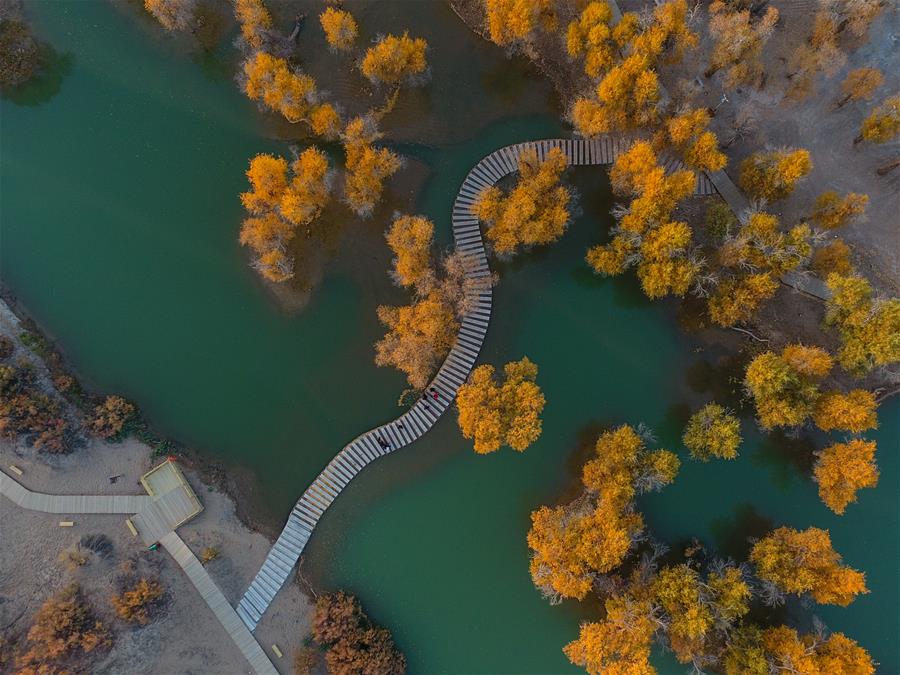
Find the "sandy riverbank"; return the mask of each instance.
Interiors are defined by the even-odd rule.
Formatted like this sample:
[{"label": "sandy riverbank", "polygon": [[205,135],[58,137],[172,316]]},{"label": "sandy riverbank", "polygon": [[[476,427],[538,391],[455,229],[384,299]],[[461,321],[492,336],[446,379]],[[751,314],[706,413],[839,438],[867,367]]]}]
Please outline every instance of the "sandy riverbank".
[{"label": "sandy riverbank", "polygon": [[[238,650],[172,558],[164,550],[150,551],[126,529],[123,516],[45,514],[21,509],[0,496],[0,516],[3,544],[0,548],[0,634],[6,642],[20,642],[43,600],[74,582],[79,583],[100,617],[115,632],[113,647],[90,664],[90,671],[116,673],[246,673],[247,666]],[[138,478],[161,460],[148,445],[132,437],[116,444],[92,438],[77,445],[70,454],[54,455],[39,452],[20,441],[0,438],[0,467],[30,489],[55,494],[143,494]],[[211,576],[231,603],[235,604],[266,556],[271,542],[266,536],[242,523],[231,496],[220,485],[241,483],[214,465],[206,465],[189,456],[180,466],[205,507],[200,515],[177,531],[198,557],[206,547],[215,547],[220,554],[206,566]],[[287,584],[277,596],[255,634],[281,672],[291,672],[291,657],[309,633],[312,604],[305,588],[297,581]],[[164,611],[148,626],[135,628],[116,618],[109,600],[117,580],[129,566],[139,574],[157,577],[168,593]],[[26,360],[32,364],[47,394],[56,396],[51,377],[42,361],[20,343],[21,323],[5,303],[0,303],[0,333],[12,337],[17,345],[9,362]],[[61,560],[66,551],[76,550],[82,536],[104,534],[112,543],[112,552],[106,559],[90,553],[85,565],[75,566]],[[64,401],[67,418],[77,425],[84,416],[76,407]],[[277,644],[285,657],[280,659],[272,653],[271,644]],[[60,528],[60,520],[75,521],[74,528]],[[24,472],[20,478],[8,468],[12,464]],[[120,476],[113,484],[108,476]],[[12,664],[0,665],[0,673]]]}]

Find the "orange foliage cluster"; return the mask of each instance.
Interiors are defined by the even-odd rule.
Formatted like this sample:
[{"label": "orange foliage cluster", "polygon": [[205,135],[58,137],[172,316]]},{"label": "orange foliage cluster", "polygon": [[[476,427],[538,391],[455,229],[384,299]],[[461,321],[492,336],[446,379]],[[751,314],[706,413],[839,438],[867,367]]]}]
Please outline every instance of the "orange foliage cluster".
[{"label": "orange foliage cluster", "polygon": [[828,244],[815,250],[811,263],[811,267],[819,276],[826,278],[832,273],[844,276],[852,275],[852,265],[850,257],[851,250],[849,246],[838,238]]},{"label": "orange foliage cluster", "polygon": [[320,596],[317,601],[312,623],[312,633],[315,640],[326,649],[325,661],[329,675],[403,675],[406,671],[406,658],[395,646],[389,631],[373,623],[363,611],[357,598],[341,591]]},{"label": "orange foliage cluster", "polygon": [[272,55],[264,51],[258,51],[245,61],[243,67],[243,90],[251,100],[258,101],[271,110],[281,113],[289,122],[295,123],[303,121],[309,124],[314,133],[331,139],[336,138],[340,129],[340,116],[330,103],[320,103],[315,81],[308,75],[294,71],[284,59]]},{"label": "orange foliage cluster", "polygon": [[843,368],[857,375],[862,375],[875,368],[889,365],[900,361],[900,298],[883,299],[874,297],[873,291],[868,281],[861,277],[832,274],[826,279],[831,296],[826,303],[826,324],[837,329],[841,338],[841,347],[838,353],[839,362]]},{"label": "orange foliage cluster", "polygon": [[328,6],[320,15],[319,20],[329,45],[335,50],[346,51],[351,49],[358,34],[358,25],[350,12]]},{"label": "orange foliage cluster", "polygon": [[484,0],[487,28],[491,40],[502,47],[528,42],[539,27],[549,31],[555,30],[557,23],[552,0]]},{"label": "orange foliage cluster", "polygon": [[393,222],[386,236],[388,244],[395,256],[393,263],[393,276],[398,284],[405,287],[413,287],[421,294],[426,294],[434,285],[436,280],[431,260],[431,249],[433,242],[434,225],[429,219],[420,216],[398,215]]},{"label": "orange foliage cluster", "polygon": [[569,207],[570,191],[560,184],[560,179],[567,166],[567,160],[561,150],[555,148],[548,152],[544,161],[540,162],[534,149],[523,150],[518,157],[519,179],[515,187],[505,197],[498,186],[488,187],[479,194],[472,208],[474,215],[487,224],[486,235],[498,256],[511,256],[520,249],[550,243],[562,236],[570,218]]},{"label": "orange foliage cluster", "polygon": [[858,439],[853,439],[845,443],[836,443],[817,453],[817,459],[814,471],[815,480],[818,484],[820,498],[829,508],[839,515],[843,513],[848,505],[856,501],[856,494],[859,489],[877,486],[879,474],[874,458],[876,447],[875,442]]},{"label": "orange foliage cluster", "polygon": [[411,386],[417,389],[425,389],[430,378],[451,348],[459,325],[452,306],[438,289],[433,289],[424,297],[407,306],[396,307],[380,306],[377,311],[379,319],[388,329],[387,334],[376,345],[375,363],[380,366],[393,366],[405,373]]},{"label": "orange foliage cluster", "polygon": [[460,387],[457,395],[458,423],[463,436],[468,439],[474,439],[474,449],[476,453],[485,454],[496,451],[503,444],[521,452],[538,439],[543,428],[540,416],[544,408],[545,398],[535,381],[538,371],[537,366],[526,357],[519,361],[507,363],[504,367],[505,381],[499,385],[494,380],[495,370],[491,365],[478,366],[471,374],[468,381]]},{"label": "orange foliage cluster", "polygon": [[811,218],[814,222],[825,229],[834,229],[841,227],[863,215],[869,200],[867,194],[849,193],[842,197],[836,191],[827,191],[817,196]]},{"label": "orange foliage cluster", "polygon": [[764,45],[771,36],[779,18],[778,8],[768,6],[765,13],[754,25],[750,10],[721,0],[714,0],[709,8],[710,15],[709,30],[715,40],[709,68],[706,73],[707,77],[720,70],[725,69],[724,82],[726,87],[735,88],[744,85],[759,87],[763,78],[763,69],[761,58]]},{"label": "orange foliage cluster", "polygon": [[111,644],[110,634],[102,622],[97,619],[92,609],[86,602],[77,585],[71,585],[57,595],[47,600],[39,609],[28,632],[26,649],[16,661],[17,672],[21,675],[45,675],[83,670],[74,660],[107,647]]},{"label": "orange foliage cluster", "polygon": [[240,243],[251,248],[255,254],[253,265],[268,281],[281,282],[293,277],[293,260],[287,255],[287,244],[295,235],[297,226],[309,226],[319,215],[330,197],[331,179],[327,157],[314,146],[303,151],[290,166],[292,175],[288,175],[288,164],[285,159],[262,153],[252,159],[247,174],[252,190],[241,194],[242,203],[251,216],[243,222],[239,239]]},{"label": "orange foliage cluster", "polygon": [[681,170],[667,175],[664,168],[657,163],[656,155],[649,143],[641,141],[634,144],[629,150],[618,157],[610,173],[614,192],[619,195],[633,197],[628,208],[619,220],[610,243],[593,247],[587,252],[587,261],[596,273],[610,276],[621,274],[634,264],[643,289],[647,297],[656,298],[669,294],[683,296],[689,289],[699,269],[699,264],[692,258],[692,231],[685,222],[668,221],[678,202],[693,193],[696,180],[692,172]]},{"label": "orange foliage cluster", "polygon": [[262,0],[234,0],[236,18],[241,28],[242,36],[249,46],[254,49],[259,49],[263,46],[267,31],[272,28],[272,19]]},{"label": "orange foliage cluster", "polygon": [[739,182],[742,188],[755,199],[762,199],[773,201],[786,198],[792,193],[797,182],[811,171],[812,165],[809,152],[805,150],[795,150],[783,149],[770,152],[755,153],[741,162]]},{"label": "orange foliage cluster", "polygon": [[633,500],[636,494],[658,489],[673,481],[680,463],[674,454],[666,450],[649,451],[640,435],[631,427],[626,425],[602,434],[596,444],[597,457],[584,465],[582,475],[585,495],[566,506],[543,507],[531,514],[532,526],[528,534],[528,544],[532,551],[530,569],[533,581],[545,596],[557,601],[563,598],[583,599],[591,588],[595,575],[609,572],[621,564],[644,528],[643,518],[634,509]]},{"label": "orange foliage cluster", "polygon": [[165,29],[172,31],[183,31],[191,29],[198,3],[197,0],[144,0],[144,8],[154,16]]},{"label": "orange foliage cluster", "polygon": [[345,198],[351,209],[359,215],[366,216],[371,214],[383,191],[384,181],[396,172],[402,165],[401,158],[386,148],[375,148],[373,144],[381,136],[372,117],[356,117],[347,124],[343,136],[347,172],[345,186]]},{"label": "orange foliage cluster", "polygon": [[822,71],[828,76],[834,75],[846,62],[846,55],[839,45],[839,22],[835,13],[823,9],[815,15],[810,34],[806,41],[798,46],[791,55],[788,63],[790,84],[787,91],[787,97],[800,101],[813,93],[816,76]]},{"label": "orange foliage cluster", "polygon": [[164,595],[164,589],[159,582],[145,578],[140,578],[132,588],[125,590],[122,594],[112,596],[111,602],[118,616],[127,622],[145,625],[149,623],[153,612],[158,606]]},{"label": "orange foliage cluster", "polygon": [[0,434],[11,439],[23,436],[37,448],[52,453],[64,453],[69,451],[72,433],[68,423],[62,415],[58,403],[40,391],[34,380],[34,374],[29,368],[0,365]]},{"label": "orange foliage cluster", "polygon": [[121,397],[112,395],[106,397],[103,403],[95,407],[92,416],[88,421],[87,428],[90,433],[101,438],[109,439],[118,437],[122,432],[126,423],[136,414],[136,407]]},{"label": "orange foliage cluster", "polygon": [[727,158],[719,149],[717,136],[707,129],[710,119],[708,111],[704,108],[698,108],[685,111],[669,119],[666,123],[666,129],[669,141],[682,155],[686,165],[696,171],[713,172],[723,169],[727,163]]},{"label": "orange foliage cluster", "polygon": [[425,74],[427,67],[425,55],[427,43],[423,38],[410,38],[407,32],[400,37],[389,35],[382,38],[372,47],[368,49],[360,65],[363,75],[373,82],[378,82],[394,86],[404,83],[415,83]]},{"label": "orange foliage cluster", "polygon": [[888,142],[900,134],[900,95],[896,95],[887,99],[879,106],[863,121],[859,137],[854,142],[865,140],[872,143],[881,144]]},{"label": "orange foliage cluster", "polygon": [[858,594],[868,592],[865,583],[865,574],[841,564],[841,556],[833,550],[828,531],[813,527],[800,531],[782,526],[758,541],[751,550],[750,559],[755,566],[759,577],[764,581],[772,583],[781,592],[791,594],[809,593],[815,601],[822,604],[849,605]]},{"label": "orange foliage cluster", "polygon": [[780,222],[776,216],[762,212],[751,213],[737,232],[728,235],[717,253],[719,283],[708,302],[709,316],[715,324],[725,327],[750,319],[763,303],[775,294],[780,276],[807,263],[812,253],[810,227],[804,223],[794,226],[785,233],[780,228]]},{"label": "orange foliage cluster", "polygon": [[591,136],[618,130],[628,130],[652,124],[658,120],[659,86],[655,65],[663,58],[672,62],[680,61],[685,50],[697,46],[699,37],[687,27],[687,0],[670,0],[654,8],[651,20],[642,22],[636,14],[626,13],[616,27],[610,31],[608,14],[598,2],[588,5],[577,22],[570,24],[567,46],[571,55],[586,54],[586,71],[604,74],[591,96],[576,98],[569,115],[577,131],[582,135]]}]

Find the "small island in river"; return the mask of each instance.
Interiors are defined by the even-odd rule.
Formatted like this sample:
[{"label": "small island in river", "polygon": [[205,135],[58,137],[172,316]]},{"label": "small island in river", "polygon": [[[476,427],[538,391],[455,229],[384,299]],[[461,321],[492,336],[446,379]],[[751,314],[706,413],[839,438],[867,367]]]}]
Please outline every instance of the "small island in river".
[{"label": "small island in river", "polygon": [[900,522],[900,87],[896,5],[878,0],[379,0],[0,0],[0,640],[0,673],[281,673],[347,675],[522,673],[801,675],[898,673]]}]

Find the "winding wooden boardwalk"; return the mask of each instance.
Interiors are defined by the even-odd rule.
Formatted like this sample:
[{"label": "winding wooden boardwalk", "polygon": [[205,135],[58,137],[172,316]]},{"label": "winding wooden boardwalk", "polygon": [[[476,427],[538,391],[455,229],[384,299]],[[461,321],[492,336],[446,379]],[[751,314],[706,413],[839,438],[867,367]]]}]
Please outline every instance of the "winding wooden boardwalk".
[{"label": "winding wooden boardwalk", "polygon": [[[358,436],[335,456],[306,490],[293,508],[283,529],[258,573],[238,604],[237,612],[250,630],[254,630],[274,597],[289,577],[322,515],[347,484],[370,463],[382,456],[410,444],[426,433],[453,401],[459,387],[467,378],[478,356],[487,331],[491,309],[491,288],[486,282],[472,292],[473,310],[463,319],[455,344],[428,389],[437,391],[438,398],[419,399],[407,412],[395,420]],[[466,274],[474,279],[490,276],[479,224],[470,209],[480,191],[516,171],[519,153],[527,148],[534,148],[542,161],[551,148],[561,148],[571,165],[597,165],[610,164],[631,145],[632,140],[607,136],[595,139],[556,139],[521,143],[498,149],[484,158],[472,168],[461,185],[452,209],[452,226],[456,249],[466,253],[471,262]],[[697,187],[698,194],[715,194],[715,188],[707,176],[701,174]],[[682,168],[681,161],[664,158],[663,163],[669,172]],[[379,439],[388,445],[384,448]]]}]

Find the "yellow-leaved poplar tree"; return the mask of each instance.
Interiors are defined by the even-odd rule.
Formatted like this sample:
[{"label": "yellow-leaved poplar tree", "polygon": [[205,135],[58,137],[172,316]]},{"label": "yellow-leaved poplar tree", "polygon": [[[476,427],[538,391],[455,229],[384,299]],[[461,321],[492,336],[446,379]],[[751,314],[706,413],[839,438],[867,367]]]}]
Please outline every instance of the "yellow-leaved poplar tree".
[{"label": "yellow-leaved poplar tree", "polygon": [[710,5],[709,30],[715,41],[709,67],[705,74],[708,78],[718,71],[724,70],[724,83],[727,88],[731,89],[744,85],[759,87],[763,78],[763,66],[761,60],[763,48],[773,33],[779,18],[778,9],[772,6],[767,7],[764,15],[755,21],[749,9],[721,0],[715,0]]},{"label": "yellow-leaved poplar tree", "polygon": [[845,443],[836,443],[817,453],[817,458],[814,469],[814,478],[819,487],[819,497],[834,512],[841,515],[849,504],[856,502],[858,490],[877,486],[879,474],[874,458],[876,447],[875,442],[861,439],[852,439]]},{"label": "yellow-leaved poplar tree", "polygon": [[825,191],[816,198],[811,218],[816,224],[826,229],[835,229],[843,226],[863,215],[869,200],[867,194],[849,193],[841,197],[836,191]]},{"label": "yellow-leaved poplar tree", "polygon": [[813,419],[817,426],[824,431],[840,430],[855,433],[877,428],[876,401],[874,396],[871,392],[861,389],[855,389],[845,394],[836,391],[824,393],[817,401],[813,413]]},{"label": "yellow-leaved poplar tree", "polygon": [[416,288],[418,292],[425,294],[433,287],[436,281],[431,260],[434,226],[430,220],[421,216],[402,215],[395,218],[386,236],[388,244],[394,254],[394,262],[393,277],[400,286]]},{"label": "yellow-leaved poplar tree", "polygon": [[720,405],[710,402],[691,416],[685,428],[682,440],[693,458],[705,461],[713,457],[725,459],[734,459],[737,455],[737,450],[741,442],[740,427],[740,421],[735,415]]},{"label": "yellow-leaved poplar tree", "polygon": [[848,606],[857,595],[868,592],[865,582],[865,574],[841,564],[841,556],[833,549],[828,531],[813,527],[800,531],[785,526],[774,530],[754,544],[750,554],[750,560],[755,566],[759,578],[774,585],[781,592],[789,594],[808,594],[818,603]]},{"label": "yellow-leaved poplar tree", "polygon": [[242,37],[252,49],[262,49],[266,36],[266,32],[272,28],[272,19],[262,0],[234,0],[235,14],[241,29]]},{"label": "yellow-leaved poplar tree", "polygon": [[360,65],[360,69],[365,77],[372,81],[394,86],[406,83],[416,83],[425,73],[427,69],[426,57],[427,41],[421,38],[410,38],[407,32],[401,36],[387,35],[381,39],[372,47],[368,49]]},{"label": "yellow-leaved poplar tree", "polygon": [[536,381],[538,367],[526,357],[519,361],[507,363],[504,367],[505,380],[501,383],[496,382],[494,367],[489,365],[481,365],[472,372],[467,382],[460,387],[457,395],[458,423],[463,436],[474,441],[475,453],[486,454],[498,450],[503,444],[521,452],[538,439],[541,433],[542,425],[540,416],[545,404],[545,399]]},{"label": "yellow-leaved poplar tree", "polygon": [[819,276],[826,278],[833,273],[843,276],[852,275],[852,266],[850,256],[851,251],[849,246],[839,238],[815,250],[811,263],[811,267]]},{"label": "yellow-leaved poplar tree", "polygon": [[358,35],[358,26],[352,14],[348,11],[329,6],[319,15],[319,20],[329,46],[334,50],[345,51],[351,50]]},{"label": "yellow-leaved poplar tree", "polygon": [[718,140],[715,134],[707,129],[710,119],[708,111],[704,108],[697,108],[685,111],[670,118],[666,123],[666,129],[669,141],[681,154],[686,165],[696,171],[713,172],[724,168],[727,163],[727,157],[719,150]]},{"label": "yellow-leaved poplar tree", "polygon": [[506,195],[496,186],[486,188],[478,196],[472,207],[472,213],[487,225],[486,236],[498,256],[510,256],[522,249],[550,243],[562,236],[570,219],[569,209],[570,191],[559,182],[568,164],[565,155],[557,147],[549,151],[543,161],[539,161],[535,150],[530,148],[521,152],[518,159],[519,177],[515,187]]},{"label": "yellow-leaved poplar tree", "polygon": [[855,144],[864,140],[871,143],[882,144],[894,139],[900,132],[900,95],[896,95],[887,99],[879,106],[863,121],[859,135],[854,140]]},{"label": "yellow-leaved poplar tree", "polygon": [[496,45],[509,46],[528,42],[538,28],[551,31],[556,29],[557,22],[552,0],[483,0],[489,37]]},{"label": "yellow-leaved poplar tree", "polygon": [[883,74],[877,68],[863,67],[849,71],[841,85],[842,98],[838,100],[836,106],[839,108],[851,101],[866,100],[871,100],[875,92],[884,82]]},{"label": "yellow-leaved poplar tree", "polygon": [[356,117],[347,124],[343,135],[343,139],[346,162],[345,198],[351,209],[360,216],[371,215],[382,194],[385,180],[398,171],[402,165],[401,159],[387,148],[377,148],[372,144],[381,136],[376,127],[373,119],[366,117]]},{"label": "yellow-leaved poplar tree", "polygon": [[411,305],[398,307],[380,306],[377,311],[379,320],[387,327],[387,333],[376,345],[375,364],[381,366],[392,366],[405,373],[411,387],[424,390],[429,380],[451,348],[459,326],[454,309],[438,289],[434,289],[423,298],[415,301]]},{"label": "yellow-leaved poplar tree", "polygon": [[786,198],[793,192],[797,182],[811,171],[812,163],[808,151],[802,149],[796,150],[782,149],[769,152],[756,153],[743,160],[740,167],[740,185],[752,198],[773,201]]},{"label": "yellow-leaved poplar tree", "polygon": [[800,426],[812,415],[820,396],[819,383],[831,370],[833,362],[830,356],[824,349],[796,344],[785,346],[780,355],[768,350],[754,358],[747,367],[744,384],[754,401],[757,417],[763,428]]},{"label": "yellow-leaved poplar tree", "polygon": [[883,299],[875,298],[870,284],[865,278],[858,276],[843,276],[833,273],[827,277],[827,285],[832,294],[826,302],[826,324],[836,329],[841,337],[841,346],[837,355],[842,368],[861,376],[875,368],[889,365],[900,361],[900,298]]},{"label": "yellow-leaved poplar tree", "polygon": [[572,663],[593,674],[650,675],[655,672],[649,662],[652,641],[656,630],[651,603],[647,600],[637,600],[626,595],[615,595],[605,600],[605,617],[600,621],[581,624],[579,638],[566,645],[563,651]]}]

